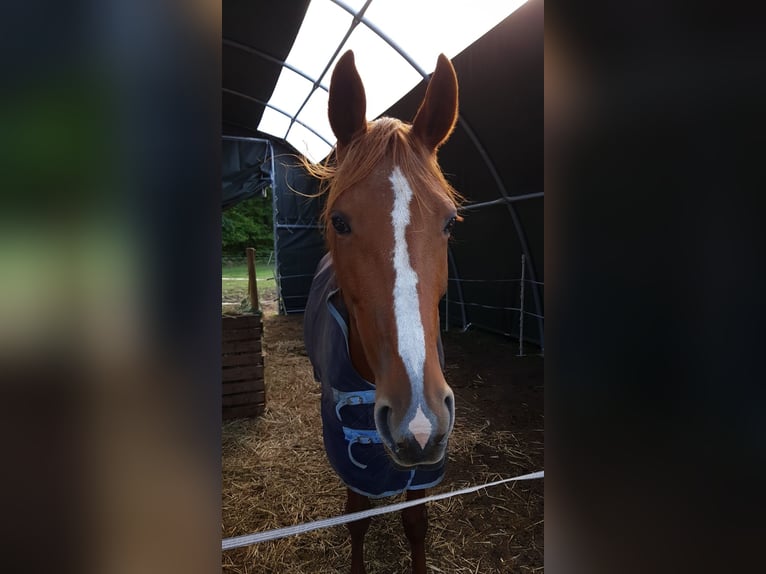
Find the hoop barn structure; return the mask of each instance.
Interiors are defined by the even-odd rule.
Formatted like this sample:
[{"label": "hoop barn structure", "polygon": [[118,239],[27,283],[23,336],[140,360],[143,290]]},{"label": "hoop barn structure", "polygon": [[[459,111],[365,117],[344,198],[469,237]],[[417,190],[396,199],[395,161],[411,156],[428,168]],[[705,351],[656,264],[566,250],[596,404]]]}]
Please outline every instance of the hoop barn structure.
[{"label": "hoop barn structure", "polygon": [[[318,162],[323,149],[329,151],[334,141],[327,117],[328,82],[337,57],[349,48],[356,48],[356,64],[372,95],[375,75],[363,66],[381,67],[398,76],[412,75],[413,87],[386,108],[369,113],[368,121],[384,115],[411,121],[424,97],[434,57],[420,61],[406,28],[398,29],[378,17],[395,12],[392,2],[369,0],[350,6],[343,0],[310,0],[268,4],[239,0],[225,0],[222,25],[222,149],[224,184],[222,203],[223,209],[270,189],[273,203],[275,280],[280,315],[303,314],[314,272],[326,249],[320,217],[324,198],[316,196],[319,187],[296,159],[312,146]],[[467,199],[460,210],[465,220],[455,228],[448,250],[448,289],[439,309],[443,329],[491,331],[544,351],[544,106],[544,2],[528,0],[467,46],[449,56],[457,73],[460,91],[458,123],[449,141],[439,150],[439,163],[448,181]],[[323,46],[315,45],[310,57],[305,58],[298,31],[315,23],[313,15],[324,13]],[[460,11],[442,24],[463,28]],[[436,6],[435,2],[408,3],[409,8]],[[526,264],[524,282],[520,274],[522,254]],[[440,50],[446,39],[432,42]],[[477,11],[465,3],[463,11]],[[511,6],[512,2],[490,4]]]},{"label": "hoop barn structure", "polygon": [[[279,315],[265,315],[269,406],[260,416],[232,420],[223,425],[223,538],[338,515],[346,495],[325,458],[318,407],[319,389],[304,350],[301,319],[315,269],[325,250],[317,185],[297,160],[311,142],[331,147],[334,141],[327,118],[327,93],[334,60],[347,49],[368,43],[381,47],[380,57],[367,50],[355,49],[362,80],[369,83],[376,76],[361,69],[366,64],[385,68],[393,77],[413,76],[410,91],[367,116],[370,121],[382,115],[411,120],[422,100],[435,57],[423,58],[410,46],[407,28],[396,29],[378,16],[397,14],[393,1],[304,0],[276,3],[224,0],[222,28],[222,118],[223,209],[270,189],[274,219],[274,296]],[[456,227],[448,256],[449,274],[447,295],[440,305],[449,380],[458,395],[459,425],[451,447],[449,490],[543,467],[544,233],[543,109],[544,1],[528,0],[466,47],[448,54],[439,39],[429,44],[448,55],[457,72],[460,89],[460,119],[452,137],[439,151],[439,162],[449,182],[466,198],[462,223]],[[437,571],[465,574],[480,572],[540,572],[543,566],[543,483],[537,482],[510,487],[504,492],[433,504],[430,560]],[[222,571],[238,574],[254,571],[276,574],[288,571],[342,574],[350,552],[343,529],[327,529],[224,553]],[[408,561],[398,516],[373,522],[367,553],[369,574],[405,571]],[[313,44],[306,59],[291,57],[301,27],[326,8],[327,17],[320,21],[322,45]],[[542,351],[516,358],[518,338]],[[463,29],[465,22],[458,14],[444,23]],[[523,312],[519,312],[521,286],[526,286]],[[408,10],[437,3],[407,3]],[[282,75],[288,82],[284,91],[276,89]],[[520,274],[521,255],[525,255],[525,277]],[[480,12],[463,2],[461,10]],[[438,3],[443,14],[450,3]]]}]

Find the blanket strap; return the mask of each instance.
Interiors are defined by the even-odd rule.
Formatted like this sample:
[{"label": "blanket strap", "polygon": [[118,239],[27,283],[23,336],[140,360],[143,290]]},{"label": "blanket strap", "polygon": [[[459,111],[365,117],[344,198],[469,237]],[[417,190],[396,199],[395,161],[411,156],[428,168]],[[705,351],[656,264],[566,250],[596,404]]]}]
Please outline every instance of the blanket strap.
[{"label": "blanket strap", "polygon": [[349,391],[345,392],[332,388],[333,398],[336,404],[335,409],[338,420],[341,420],[340,409],[346,406],[350,406],[374,404],[375,400],[375,390],[357,391]]}]

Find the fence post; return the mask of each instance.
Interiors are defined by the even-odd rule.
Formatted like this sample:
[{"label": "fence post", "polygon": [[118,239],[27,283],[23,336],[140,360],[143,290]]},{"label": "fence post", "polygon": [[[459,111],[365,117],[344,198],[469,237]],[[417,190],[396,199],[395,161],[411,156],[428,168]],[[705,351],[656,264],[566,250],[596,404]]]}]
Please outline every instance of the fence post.
[{"label": "fence post", "polygon": [[521,254],[521,270],[520,293],[520,312],[519,335],[519,352],[518,356],[520,357],[524,356],[523,351],[523,338],[524,316],[524,302],[525,280],[525,255]]},{"label": "fence post", "polygon": [[260,309],[259,304],[255,267],[255,249],[251,247],[246,248],[248,272],[248,290],[251,308],[254,312]]}]

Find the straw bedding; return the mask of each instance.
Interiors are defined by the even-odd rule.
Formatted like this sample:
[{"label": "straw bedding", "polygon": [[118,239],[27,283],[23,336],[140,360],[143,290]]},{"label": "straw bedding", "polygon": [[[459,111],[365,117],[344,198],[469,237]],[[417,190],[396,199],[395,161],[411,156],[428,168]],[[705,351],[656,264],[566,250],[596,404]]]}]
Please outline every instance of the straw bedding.
[{"label": "straw bedding", "polygon": [[[230,537],[342,514],[346,491],[328,464],[323,450],[319,407],[320,391],[302,344],[302,316],[276,316],[267,312],[264,319],[267,402],[266,412],[258,418],[231,421],[223,425],[222,464],[222,536]],[[479,333],[449,333],[445,334],[446,376],[456,395],[456,423],[450,443],[445,481],[427,493],[443,492],[543,469],[543,440],[542,359],[538,357],[515,358],[511,343]],[[446,573],[543,572],[543,481],[532,481],[499,486],[468,495],[429,504],[428,559],[429,572]],[[231,573],[347,573],[350,565],[350,543],[345,525],[224,552],[223,571]],[[409,551],[398,513],[374,517],[366,538],[365,553],[368,574],[386,574],[409,571]],[[376,506],[403,499],[395,497],[372,502]]]}]

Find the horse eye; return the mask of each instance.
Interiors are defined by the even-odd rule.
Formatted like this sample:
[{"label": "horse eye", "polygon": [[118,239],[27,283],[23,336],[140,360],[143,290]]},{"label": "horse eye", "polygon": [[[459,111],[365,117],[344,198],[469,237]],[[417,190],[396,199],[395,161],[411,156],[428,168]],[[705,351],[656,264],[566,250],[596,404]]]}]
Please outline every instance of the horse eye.
[{"label": "horse eye", "polygon": [[449,219],[444,228],[444,233],[449,235],[452,231],[457,220],[457,216],[454,216]]},{"label": "horse eye", "polygon": [[338,215],[333,215],[331,219],[332,224],[336,232],[340,235],[349,234],[351,231],[350,227],[342,217]]}]

